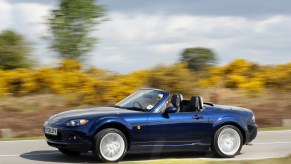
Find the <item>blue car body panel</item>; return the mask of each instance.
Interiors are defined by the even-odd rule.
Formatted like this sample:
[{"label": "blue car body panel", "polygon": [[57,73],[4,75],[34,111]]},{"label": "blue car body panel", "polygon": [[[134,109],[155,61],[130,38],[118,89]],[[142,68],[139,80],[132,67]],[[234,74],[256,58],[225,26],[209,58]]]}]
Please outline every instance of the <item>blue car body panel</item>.
[{"label": "blue car body panel", "polygon": [[[166,93],[162,100],[149,112],[135,111],[111,107],[104,107],[74,110],[61,113],[51,117],[44,125],[46,127],[58,128],[58,133],[56,136],[45,134],[47,142],[50,145],[59,148],[75,149],[84,152],[92,150],[92,145],[94,142],[94,137],[99,131],[105,127],[117,128],[122,130],[125,134],[129,143],[129,151],[133,151],[174,150],[196,150],[198,151],[209,150],[216,130],[220,127],[226,124],[230,124],[238,127],[242,132],[244,140],[244,144],[251,142],[256,136],[257,130],[257,126],[252,118],[253,114],[250,110],[242,108],[217,105],[205,105],[203,111],[170,113],[166,115],[159,111],[169,98],[170,94],[165,91],[160,91]],[[81,126],[71,127],[66,126],[66,122],[73,119],[87,119],[90,121],[86,124]]]}]

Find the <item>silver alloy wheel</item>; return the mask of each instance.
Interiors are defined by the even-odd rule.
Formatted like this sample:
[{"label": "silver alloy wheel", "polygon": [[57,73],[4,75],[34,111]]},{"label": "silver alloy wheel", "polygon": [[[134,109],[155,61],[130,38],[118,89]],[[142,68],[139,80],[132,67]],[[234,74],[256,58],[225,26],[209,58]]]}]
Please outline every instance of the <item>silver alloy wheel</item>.
[{"label": "silver alloy wheel", "polygon": [[123,138],[117,133],[112,132],[107,134],[102,138],[102,139],[100,143],[100,151],[102,155],[106,160],[111,161],[115,161],[119,159],[123,154],[125,149],[125,142]]},{"label": "silver alloy wheel", "polygon": [[241,142],[240,136],[237,131],[231,128],[227,128],[222,131],[221,132],[218,137],[218,144],[219,150],[223,153],[227,155],[233,155],[239,150]]}]

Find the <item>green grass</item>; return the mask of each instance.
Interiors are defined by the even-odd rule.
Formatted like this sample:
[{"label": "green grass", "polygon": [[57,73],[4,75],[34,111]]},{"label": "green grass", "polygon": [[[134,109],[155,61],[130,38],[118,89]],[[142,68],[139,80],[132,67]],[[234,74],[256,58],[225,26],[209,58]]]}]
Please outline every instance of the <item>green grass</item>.
[{"label": "green grass", "polygon": [[287,157],[281,158],[276,158],[257,160],[244,160],[230,161],[220,160],[222,161],[207,159],[184,159],[171,159],[153,160],[147,161],[129,162],[121,162],[124,164],[138,164],[142,163],[161,164],[169,164],[173,163],[173,164],[177,163],[182,164],[279,164],[277,163],[284,164],[290,164],[291,162],[291,156]]},{"label": "green grass", "polygon": [[44,136],[38,136],[34,137],[27,137],[13,138],[0,138],[0,141],[6,141],[21,140],[31,140],[44,139]]},{"label": "green grass", "polygon": [[249,160],[245,161],[247,160],[241,161],[227,161],[215,162],[219,164],[221,164],[219,163],[228,164],[280,164],[278,163],[283,164],[290,164],[291,162],[291,154],[290,156],[282,158],[273,158],[269,159],[255,160]]}]

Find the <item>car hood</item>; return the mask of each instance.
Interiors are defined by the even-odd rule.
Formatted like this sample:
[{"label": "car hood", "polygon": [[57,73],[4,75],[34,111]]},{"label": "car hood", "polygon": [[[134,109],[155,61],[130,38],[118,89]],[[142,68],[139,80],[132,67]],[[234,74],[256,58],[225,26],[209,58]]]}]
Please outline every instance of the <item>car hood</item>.
[{"label": "car hood", "polygon": [[49,120],[49,122],[57,122],[60,120],[75,119],[88,118],[95,117],[99,115],[116,115],[122,113],[133,113],[142,112],[140,111],[136,111],[124,109],[113,107],[98,107],[96,108],[91,108],[79,109],[62,112],[52,116]]},{"label": "car hood", "polygon": [[253,112],[249,109],[240,107],[233,106],[221,105],[216,104],[213,106],[221,109],[230,110],[242,111],[249,112]]}]

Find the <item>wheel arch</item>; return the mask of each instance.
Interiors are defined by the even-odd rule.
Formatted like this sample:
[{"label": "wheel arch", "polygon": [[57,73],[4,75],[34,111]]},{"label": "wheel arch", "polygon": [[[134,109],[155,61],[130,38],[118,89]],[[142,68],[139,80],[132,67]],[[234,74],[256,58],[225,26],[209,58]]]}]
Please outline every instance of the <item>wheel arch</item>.
[{"label": "wheel arch", "polygon": [[121,131],[125,136],[128,144],[128,148],[126,149],[130,150],[130,146],[131,140],[129,129],[130,130],[127,126],[122,123],[118,122],[106,122],[96,129],[93,136],[94,136],[99,132],[104,129],[111,128],[117,129]]},{"label": "wheel arch", "polygon": [[213,135],[213,139],[214,137],[214,136],[217,130],[222,127],[226,125],[231,125],[239,129],[242,134],[243,138],[243,145],[245,144],[247,139],[246,134],[246,132],[242,126],[237,123],[232,121],[227,121],[229,122],[224,122],[216,126],[215,127]]}]

